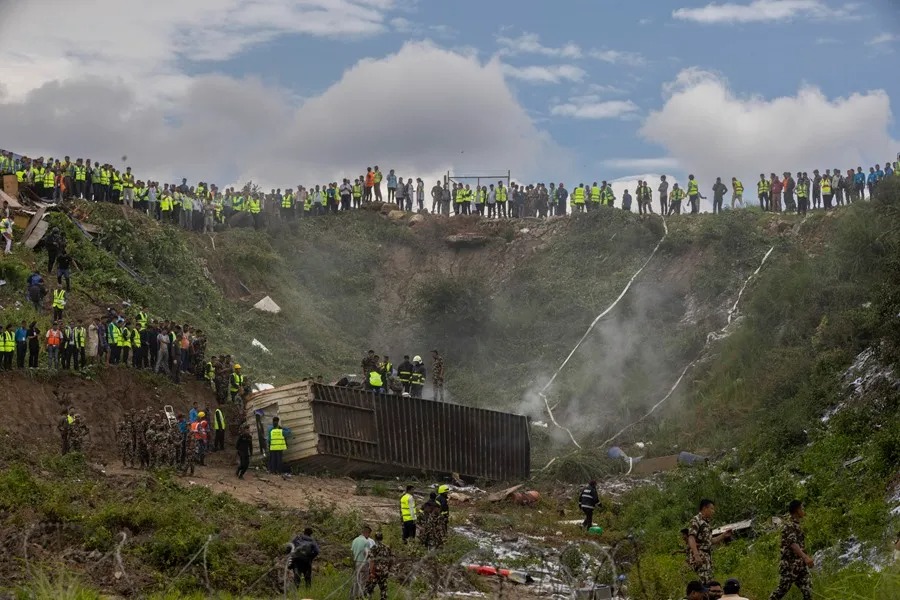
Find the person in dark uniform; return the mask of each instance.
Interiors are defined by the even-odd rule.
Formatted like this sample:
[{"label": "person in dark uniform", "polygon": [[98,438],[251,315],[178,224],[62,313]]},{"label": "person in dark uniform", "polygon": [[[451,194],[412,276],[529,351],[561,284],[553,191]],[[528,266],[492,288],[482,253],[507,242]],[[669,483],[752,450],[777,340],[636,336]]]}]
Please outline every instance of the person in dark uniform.
[{"label": "person in dark uniform", "polygon": [[249,429],[249,425],[246,423],[242,425],[236,444],[236,448],[239,459],[239,465],[237,469],[236,474],[239,479],[243,479],[244,475],[249,467],[249,462],[252,455],[253,447],[253,439]]},{"label": "person in dark uniform", "polygon": [[597,481],[591,480],[588,485],[581,492],[579,499],[579,506],[585,516],[583,527],[588,530],[593,524],[593,513],[595,509],[599,504],[599,495],[597,489]]}]

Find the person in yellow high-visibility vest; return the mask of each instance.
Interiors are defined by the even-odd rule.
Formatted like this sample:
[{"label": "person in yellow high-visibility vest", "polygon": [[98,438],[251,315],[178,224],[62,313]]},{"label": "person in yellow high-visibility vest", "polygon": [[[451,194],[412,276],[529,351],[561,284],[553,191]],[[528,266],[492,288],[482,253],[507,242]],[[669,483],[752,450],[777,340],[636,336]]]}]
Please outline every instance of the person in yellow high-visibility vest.
[{"label": "person in yellow high-visibility vest", "polygon": [[212,451],[213,452],[220,450],[224,450],[224,445],[226,425],[224,414],[220,408],[216,408],[214,412],[213,424],[214,436],[214,441]]},{"label": "person in yellow high-visibility vest", "polygon": [[400,497],[400,506],[402,522],[402,540],[405,545],[408,540],[416,538],[416,510],[415,499],[412,492],[415,488],[411,485],[407,485],[405,493]]},{"label": "person in yellow high-visibility vest", "polygon": [[280,425],[279,417],[273,417],[273,424],[268,433],[269,466],[269,472],[273,474],[282,474],[283,466],[283,453],[287,448],[287,443],[286,438],[290,436],[291,430]]},{"label": "person in yellow high-visibility vest", "polygon": [[583,183],[580,183],[578,187],[573,190],[572,195],[572,204],[574,212],[584,212],[585,206],[585,200],[586,192]]},{"label": "person in yellow high-visibility vest", "polygon": [[744,207],[743,198],[743,193],[744,189],[741,181],[735,177],[732,177],[732,192],[731,208],[734,209],[736,202],[740,204],[743,209],[743,205]]}]

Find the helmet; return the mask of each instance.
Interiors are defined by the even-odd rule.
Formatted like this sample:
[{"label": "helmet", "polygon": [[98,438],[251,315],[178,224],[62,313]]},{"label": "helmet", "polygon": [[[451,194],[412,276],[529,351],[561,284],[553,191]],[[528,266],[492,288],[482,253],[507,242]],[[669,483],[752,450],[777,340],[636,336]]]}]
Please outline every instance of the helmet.
[{"label": "helmet", "polygon": [[415,362],[422,362],[421,356],[417,355],[416,355],[413,360]]},{"label": "helmet", "polygon": [[203,418],[207,415],[206,414],[204,411],[200,411],[197,416],[199,417],[197,418]]},{"label": "helmet", "polygon": [[241,365],[239,364],[235,364],[234,367],[234,369],[239,369],[237,370],[241,369]]},{"label": "helmet", "polygon": [[449,487],[447,484],[443,484],[439,486],[438,485],[437,492],[440,494],[446,493],[449,491]]}]

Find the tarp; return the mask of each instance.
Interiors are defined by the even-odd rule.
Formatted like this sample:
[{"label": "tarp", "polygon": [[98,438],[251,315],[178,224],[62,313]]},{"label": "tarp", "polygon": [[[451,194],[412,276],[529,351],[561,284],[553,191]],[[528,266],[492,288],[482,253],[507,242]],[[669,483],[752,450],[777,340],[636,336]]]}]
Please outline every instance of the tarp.
[{"label": "tarp", "polygon": [[270,296],[266,296],[253,306],[255,308],[262,311],[276,314],[280,312],[280,307],[272,300]]},{"label": "tarp", "polygon": [[251,343],[251,345],[258,348],[264,352],[268,354],[271,354],[270,350],[265,346],[258,340],[254,338]]}]

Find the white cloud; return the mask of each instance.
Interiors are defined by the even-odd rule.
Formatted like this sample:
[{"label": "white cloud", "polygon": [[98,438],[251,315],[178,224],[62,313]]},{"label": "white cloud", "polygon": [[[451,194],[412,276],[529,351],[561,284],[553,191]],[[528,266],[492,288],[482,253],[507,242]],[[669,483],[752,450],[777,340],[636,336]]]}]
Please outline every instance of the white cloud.
[{"label": "white cloud", "polygon": [[646,65],[646,61],[642,55],[638,53],[605,49],[607,50],[592,50],[588,53],[590,57],[611,64],[630,66],[634,67]]},{"label": "white cloud", "polygon": [[498,36],[497,42],[500,47],[499,54],[503,56],[512,56],[526,54],[534,54],[557,58],[577,59],[582,57],[582,52],[579,46],[571,42],[559,47],[551,47],[541,44],[539,36],[533,33],[524,33],[517,37]]},{"label": "white cloud", "polygon": [[390,20],[390,24],[393,29],[398,32],[404,33],[413,32],[415,24],[410,20],[403,17],[396,17]]},{"label": "white cloud", "polygon": [[610,119],[628,117],[640,109],[632,101],[614,101],[598,102],[589,97],[576,97],[565,103],[553,106],[550,111],[551,115],[581,119]]},{"label": "white cloud", "polygon": [[883,33],[874,37],[866,42],[867,45],[872,46],[890,44],[900,39],[897,35],[890,33]]},{"label": "white cloud", "polygon": [[715,177],[741,176],[746,186],[762,173],[858,166],[873,163],[895,154],[896,142],[891,140],[887,129],[891,120],[890,97],[882,90],[857,93],[845,98],[828,98],[816,87],[802,87],[795,95],[768,99],[760,97],[741,97],[730,90],[726,80],[719,75],[697,69],[682,71],[673,83],[666,86],[667,99],[662,107],[648,116],[640,131],[645,138],[662,146],[684,168],[697,174],[705,194]]},{"label": "white cloud", "polygon": [[602,161],[603,166],[610,168],[633,172],[636,171],[671,172],[679,168],[680,166],[677,160],[671,157],[656,157],[654,158],[625,158],[609,159]]},{"label": "white cloud", "polygon": [[[78,76],[123,79],[130,87],[142,89],[140,100],[179,96],[188,84],[181,67],[184,62],[222,61],[238,55],[251,47],[284,35],[301,34],[333,38],[357,37],[379,33],[385,29],[385,18],[397,0],[189,0],[158,0],[140,5],[119,0],[93,0],[88,7],[82,3],[51,0],[29,0],[4,13],[3,44],[9,50],[0,64],[0,79],[9,98],[20,99],[28,92],[50,82]],[[58,26],[47,26],[48,14],[52,19]]]},{"label": "white cloud", "polygon": [[503,69],[504,74],[511,78],[531,83],[547,84],[548,83],[559,83],[564,81],[573,82],[582,81],[586,75],[586,71],[578,66],[566,64],[543,66],[536,65],[521,67],[504,64]]},{"label": "white cloud", "polygon": [[734,3],[711,3],[701,8],[679,8],[672,13],[676,19],[707,24],[764,22],[804,19],[839,19],[856,16],[858,4],[845,4],[838,8],[832,7],[822,0],[754,0],[746,4]]},{"label": "white cloud", "polygon": [[[80,66],[94,64],[96,56],[72,57],[79,47],[73,33],[70,43],[56,36],[52,46],[73,69],[52,69],[28,81],[23,90],[0,100],[0,125],[4,147],[33,156],[67,155],[116,162],[125,154],[138,175],[165,181],[189,177],[225,185],[252,179],[268,187],[319,183],[362,173],[369,164],[396,169],[400,175],[428,176],[440,172],[490,168],[526,175],[548,158],[560,161],[551,168],[564,174],[568,169],[567,152],[536,128],[505,82],[500,61],[479,62],[478,57],[442,49],[429,42],[406,43],[397,53],[382,58],[361,60],[320,95],[300,101],[292,93],[255,80],[208,74],[189,75],[176,68],[177,56],[161,48],[171,36],[171,27],[150,28],[160,40],[150,36],[145,44],[165,66],[158,70],[135,50],[133,59],[118,58],[116,62],[127,74],[133,64],[151,79],[141,83],[133,77],[114,77],[109,71],[81,73]],[[168,78],[165,102],[145,96],[147,85]],[[31,20],[22,35],[35,39],[48,32],[39,18]],[[462,100],[447,89],[479,90]],[[144,16],[136,14],[122,24],[127,29]],[[82,27],[81,33],[86,39],[94,34],[92,27]],[[174,22],[186,18],[176,9],[170,18]],[[112,57],[114,48],[102,52]]]}]

